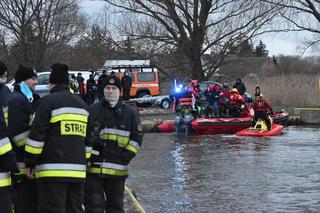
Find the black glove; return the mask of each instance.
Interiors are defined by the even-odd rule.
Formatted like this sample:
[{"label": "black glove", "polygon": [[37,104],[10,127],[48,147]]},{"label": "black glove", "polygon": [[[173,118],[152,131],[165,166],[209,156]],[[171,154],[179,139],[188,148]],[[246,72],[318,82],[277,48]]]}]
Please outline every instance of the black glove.
[{"label": "black glove", "polygon": [[128,165],[130,162],[135,156],[135,154],[133,152],[129,151],[124,151],[122,154],[122,159],[125,164]]},{"label": "black glove", "polygon": [[108,157],[113,157],[117,158],[121,157],[121,151],[119,147],[118,146],[116,141],[107,141],[109,142],[104,142],[103,145],[102,150],[103,152],[103,156]]}]

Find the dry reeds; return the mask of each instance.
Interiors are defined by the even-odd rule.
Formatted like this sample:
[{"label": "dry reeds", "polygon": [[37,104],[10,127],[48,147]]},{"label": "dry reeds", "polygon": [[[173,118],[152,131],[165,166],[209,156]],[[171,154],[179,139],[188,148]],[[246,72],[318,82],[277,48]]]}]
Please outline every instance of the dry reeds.
[{"label": "dry reeds", "polygon": [[268,76],[260,76],[253,78],[249,77],[243,80],[247,87],[247,92],[253,95],[255,92],[255,88],[258,83],[262,91],[267,101],[277,106],[288,107],[320,107],[320,100],[319,81],[320,75],[318,74],[311,75],[301,74],[278,74],[280,75]]}]

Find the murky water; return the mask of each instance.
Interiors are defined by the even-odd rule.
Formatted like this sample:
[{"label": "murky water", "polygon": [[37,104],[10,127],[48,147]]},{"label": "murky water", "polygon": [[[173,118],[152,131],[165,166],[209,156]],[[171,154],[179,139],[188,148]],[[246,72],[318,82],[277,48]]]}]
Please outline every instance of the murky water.
[{"label": "murky water", "polygon": [[238,137],[234,135],[184,136],[177,136],[173,134],[145,134],[142,151],[139,156],[135,158],[130,167],[131,175],[128,180],[129,186],[135,190],[141,203],[147,212],[252,212],[320,212],[320,128],[310,127],[287,127],[282,135],[268,138]]}]

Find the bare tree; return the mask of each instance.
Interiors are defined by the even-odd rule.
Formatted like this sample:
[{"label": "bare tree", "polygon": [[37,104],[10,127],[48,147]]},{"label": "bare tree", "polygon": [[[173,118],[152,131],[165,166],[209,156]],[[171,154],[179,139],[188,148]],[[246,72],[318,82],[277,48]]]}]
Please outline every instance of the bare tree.
[{"label": "bare tree", "polygon": [[288,25],[283,27],[289,31],[305,31],[310,32],[315,35],[313,39],[309,40],[306,40],[305,44],[306,44],[304,51],[313,46],[319,44],[320,40],[320,31],[319,27],[320,19],[320,0],[261,0],[272,5],[276,5],[284,9],[281,13],[281,15],[284,19]]},{"label": "bare tree", "polygon": [[40,68],[42,68],[49,62],[60,57],[55,57],[59,53],[55,51],[55,48],[60,47],[72,41],[84,28],[84,18],[78,14],[78,8],[76,0],[0,0],[0,26],[3,31],[6,32],[6,36],[1,36],[2,47],[6,48],[5,52],[15,58],[16,62],[26,64]]},{"label": "bare tree", "polygon": [[[126,31],[127,35],[133,37],[150,39],[158,41],[163,46],[170,46],[177,52],[187,57],[191,65],[191,70],[185,74],[190,74],[190,77],[198,79],[207,79],[211,77],[221,64],[228,53],[229,48],[235,41],[253,37],[272,30],[266,26],[271,23],[273,18],[277,15],[278,5],[273,5],[267,4],[258,0],[249,1],[245,0],[226,0],[222,1],[216,0],[151,0],[147,1],[135,0],[104,0],[112,6],[117,8],[120,13],[121,17],[129,16],[131,18],[125,20],[128,26],[134,26],[131,31]],[[212,65],[202,64],[201,56],[206,53],[210,53],[214,55],[214,60]],[[202,69],[205,65],[205,70]]]}]

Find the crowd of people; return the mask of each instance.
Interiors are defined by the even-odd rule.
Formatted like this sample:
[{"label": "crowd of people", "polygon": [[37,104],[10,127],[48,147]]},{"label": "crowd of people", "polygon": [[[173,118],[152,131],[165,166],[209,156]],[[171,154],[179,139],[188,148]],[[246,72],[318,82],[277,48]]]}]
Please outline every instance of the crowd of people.
[{"label": "crowd of people", "polygon": [[228,80],[225,80],[221,85],[217,84],[208,86],[204,91],[201,91],[199,81],[193,79],[183,93],[178,94],[174,95],[176,100],[175,109],[178,113],[181,109],[181,105],[190,105],[195,112],[195,117],[201,117],[201,110],[199,114],[198,108],[201,108],[201,96],[205,96],[205,118],[214,117],[214,118],[221,117],[234,117],[247,116],[250,114],[248,110],[250,103],[255,113],[253,121],[255,123],[258,118],[261,118],[267,121],[268,128],[271,128],[271,123],[267,115],[270,113],[273,113],[271,105],[264,100],[263,96],[260,92],[260,88],[258,85],[255,90],[255,96],[254,101],[246,92],[246,87],[241,79],[237,79],[231,88]]},{"label": "crowd of people", "polygon": [[[121,100],[120,95],[122,85],[121,80],[115,74],[100,76],[97,86],[92,75],[86,83],[87,89],[87,97],[91,106],[84,102],[83,89],[84,85],[81,73],[69,80],[68,65],[56,63],[51,66],[50,82],[49,86],[50,94],[41,98],[33,91],[38,82],[36,73],[31,67],[21,66],[16,70],[14,91],[12,93],[5,85],[9,73],[5,64],[0,61],[0,102],[2,110],[0,110],[0,199],[1,213],[47,213],[84,212],[91,213],[114,212],[125,212],[123,207],[125,181],[128,176],[128,165],[138,152],[142,143],[143,136],[139,118],[137,112]],[[94,97],[90,95],[92,91],[97,91],[100,100],[94,103]]]},{"label": "crowd of people", "polygon": [[[85,82],[85,80],[82,76],[82,74],[83,73],[79,72],[76,77],[73,73],[71,76],[70,82],[69,84],[71,91],[75,94],[79,96],[89,105],[93,104],[97,99],[100,100],[103,98],[103,82],[105,78],[109,75],[116,76],[115,72],[113,72],[113,71],[109,73],[105,70],[103,70],[97,81],[95,80],[98,75],[98,73],[93,71],[91,75],[90,73],[89,79]],[[132,80],[128,72],[125,72],[123,77],[121,79],[121,86],[123,94],[123,99],[125,100],[129,100],[130,98],[130,90],[132,86]]]}]

